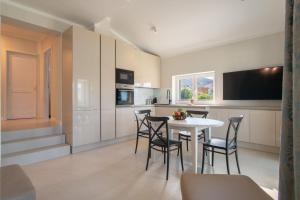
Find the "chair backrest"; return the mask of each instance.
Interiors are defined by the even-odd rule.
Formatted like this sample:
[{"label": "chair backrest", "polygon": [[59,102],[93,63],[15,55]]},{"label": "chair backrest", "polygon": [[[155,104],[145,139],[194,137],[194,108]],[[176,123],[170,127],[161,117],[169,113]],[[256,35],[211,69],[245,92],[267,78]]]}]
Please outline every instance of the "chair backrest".
[{"label": "chair backrest", "polygon": [[202,118],[207,118],[208,112],[209,111],[200,111],[190,110],[185,111],[187,112],[188,117],[197,117],[198,116]]},{"label": "chair backrest", "polygon": [[[149,132],[149,142],[151,143],[154,139],[158,139],[162,141],[165,145],[169,146],[169,139],[168,126],[168,122],[169,118],[167,117],[158,117],[146,116],[147,124],[148,122]],[[163,138],[162,134],[159,133],[163,132],[160,130],[163,128],[165,128],[166,132],[166,139]]]},{"label": "chair backrest", "polygon": [[146,120],[146,116],[150,116],[151,110],[137,110],[134,112],[135,116],[137,125],[137,131],[138,133],[141,129],[142,130],[143,125],[146,129],[148,129],[148,125]]},{"label": "chair backrest", "polygon": [[[229,118],[229,123],[226,136],[226,148],[230,145],[235,145],[236,147],[237,141],[237,136],[240,125],[241,122],[244,116],[242,115],[238,116],[240,117],[233,117]],[[233,130],[233,135],[231,138],[231,130]]]}]

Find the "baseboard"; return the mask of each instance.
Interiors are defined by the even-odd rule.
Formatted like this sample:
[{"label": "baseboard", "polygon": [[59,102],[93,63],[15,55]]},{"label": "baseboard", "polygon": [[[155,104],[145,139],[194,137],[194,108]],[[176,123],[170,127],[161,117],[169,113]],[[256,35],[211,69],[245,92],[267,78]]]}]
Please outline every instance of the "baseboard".
[{"label": "baseboard", "polygon": [[265,152],[274,153],[278,154],[280,150],[280,148],[275,146],[269,146],[257,144],[244,142],[240,141],[238,141],[238,145],[239,147],[253,150],[261,151]]},{"label": "baseboard", "polygon": [[75,147],[71,147],[71,153],[73,154],[85,151],[87,151],[95,149],[104,147],[115,144],[118,144],[122,142],[128,141],[134,139],[135,139],[136,135],[134,134],[135,135],[131,135],[118,138],[110,140],[103,141],[95,143],[84,145],[79,146]]}]

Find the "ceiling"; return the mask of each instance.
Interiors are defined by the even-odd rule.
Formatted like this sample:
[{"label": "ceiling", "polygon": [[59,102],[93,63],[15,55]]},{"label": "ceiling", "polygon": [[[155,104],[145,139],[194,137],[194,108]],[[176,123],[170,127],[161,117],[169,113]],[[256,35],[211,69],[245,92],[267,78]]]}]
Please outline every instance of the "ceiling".
[{"label": "ceiling", "polygon": [[[163,57],[168,57],[196,50],[262,36],[284,31],[285,0],[112,0],[53,0],[49,1],[33,0],[10,0],[16,3],[42,11],[55,16],[89,27],[107,17],[111,18],[111,27],[113,30],[144,50],[157,54]],[[151,31],[152,26],[156,26],[157,32]]]}]

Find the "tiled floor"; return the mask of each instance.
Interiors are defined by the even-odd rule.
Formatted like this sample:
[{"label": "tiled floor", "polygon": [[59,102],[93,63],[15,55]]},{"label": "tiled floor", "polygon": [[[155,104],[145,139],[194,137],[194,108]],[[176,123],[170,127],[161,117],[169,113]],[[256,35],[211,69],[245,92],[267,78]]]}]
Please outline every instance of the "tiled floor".
[{"label": "tiled floor", "polygon": [[52,126],[56,126],[57,124],[57,122],[53,120],[45,119],[18,119],[14,120],[2,120],[1,123],[1,130],[4,131],[10,131],[26,129],[39,128]]},{"label": "tiled floor", "polygon": [[[179,159],[177,159],[176,152],[172,153],[169,181],[165,181],[166,168],[163,163],[163,156],[159,153],[154,153],[147,172],[145,170],[147,144],[144,140],[140,146],[136,155],[133,153],[134,147],[134,141],[130,141],[91,151],[80,153],[54,160],[43,162],[23,167],[33,182],[37,192],[37,200],[56,199],[73,200],[126,199],[181,199],[180,188],[180,181],[181,171]],[[240,162],[242,173],[249,176],[261,186],[272,189],[277,188],[278,182],[278,155],[244,149],[240,149]],[[222,173],[226,173],[225,162],[225,158],[221,155],[215,155],[215,169],[206,166],[206,172]],[[187,172],[191,168],[190,160],[191,156],[190,152],[184,151],[185,168]],[[237,172],[233,155],[230,161],[233,173]]]}]

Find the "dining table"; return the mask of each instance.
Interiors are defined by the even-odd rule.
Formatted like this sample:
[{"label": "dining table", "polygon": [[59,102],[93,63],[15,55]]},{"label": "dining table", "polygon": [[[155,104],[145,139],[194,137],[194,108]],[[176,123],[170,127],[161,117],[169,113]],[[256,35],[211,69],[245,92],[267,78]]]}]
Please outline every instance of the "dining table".
[{"label": "dining table", "polygon": [[[183,120],[176,120],[171,116],[170,115],[168,122],[168,127],[170,135],[170,138],[174,138],[173,137],[174,130],[181,131],[187,131],[191,133],[192,165],[192,169],[194,173],[198,173],[198,135],[201,134],[201,130],[205,130],[206,141],[211,139],[211,128],[216,127],[220,127],[224,125],[224,122],[219,120],[203,118],[189,117]],[[211,163],[211,156],[209,152],[208,154],[208,158],[210,165]]]}]

